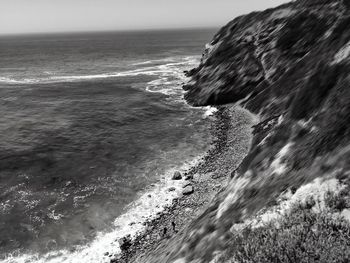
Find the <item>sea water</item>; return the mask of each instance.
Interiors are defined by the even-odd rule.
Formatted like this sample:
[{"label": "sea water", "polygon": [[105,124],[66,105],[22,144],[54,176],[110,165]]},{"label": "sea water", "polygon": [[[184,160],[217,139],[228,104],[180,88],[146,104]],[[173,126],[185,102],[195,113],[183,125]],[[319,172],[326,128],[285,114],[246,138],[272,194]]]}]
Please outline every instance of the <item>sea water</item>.
[{"label": "sea water", "polygon": [[[118,253],[118,239],[128,234],[133,235],[142,230],[144,221],[153,217],[181,193],[181,181],[171,181],[171,174],[177,170],[183,171],[197,161],[207,150],[210,143],[210,109],[189,107],[183,99],[182,83],[186,81],[183,72],[198,65],[203,47],[215,31],[209,30],[179,30],[161,31],[90,33],[47,35],[10,36],[0,37],[0,262],[109,262],[109,257],[104,252]],[[176,191],[169,191],[168,187],[175,187]]]}]

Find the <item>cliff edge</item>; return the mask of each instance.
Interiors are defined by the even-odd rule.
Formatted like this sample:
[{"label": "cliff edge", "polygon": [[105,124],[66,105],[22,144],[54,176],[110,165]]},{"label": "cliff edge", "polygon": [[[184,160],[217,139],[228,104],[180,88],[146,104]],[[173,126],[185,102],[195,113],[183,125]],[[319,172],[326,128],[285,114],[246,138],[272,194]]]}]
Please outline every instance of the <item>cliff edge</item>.
[{"label": "cliff edge", "polygon": [[186,100],[194,106],[238,104],[260,117],[260,123],[254,127],[254,137],[250,151],[238,169],[232,172],[228,187],[219,193],[204,213],[190,225],[183,240],[158,262],[350,262],[350,143],[350,0],[298,0],[266,11],[253,13],[236,18],[221,29],[207,46],[199,66],[186,73],[192,79],[184,87]]}]

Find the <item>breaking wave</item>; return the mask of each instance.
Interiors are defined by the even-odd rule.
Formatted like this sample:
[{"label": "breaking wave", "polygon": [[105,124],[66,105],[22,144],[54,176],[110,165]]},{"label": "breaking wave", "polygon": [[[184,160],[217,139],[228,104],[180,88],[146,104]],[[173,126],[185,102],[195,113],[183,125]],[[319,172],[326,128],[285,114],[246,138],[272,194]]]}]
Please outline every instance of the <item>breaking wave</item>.
[{"label": "breaking wave", "polygon": [[[75,251],[63,249],[42,255],[36,254],[20,254],[22,255],[9,254],[5,260],[1,261],[3,263],[88,263],[109,263],[111,259],[120,253],[118,240],[127,235],[134,237],[144,229],[144,222],[156,218],[164,209],[172,204],[173,200],[181,195],[181,191],[185,181],[177,181],[171,180],[171,176],[176,169],[171,169],[163,176],[161,181],[150,189],[141,194],[138,199],[128,206],[125,213],[115,219],[112,231],[108,232],[103,232],[97,233],[96,237],[91,243],[76,248]],[[196,164],[200,161],[201,157],[197,157],[191,161],[186,163],[176,171],[183,172]],[[174,187],[176,191],[169,191],[169,187]]]},{"label": "breaking wave", "polygon": [[[160,76],[162,80],[174,75],[178,78],[183,78],[179,76],[183,74],[183,70],[189,67],[197,65],[200,59],[196,56],[189,56],[187,57],[174,58],[170,58],[159,60],[151,60],[134,64],[139,66],[144,65],[150,65],[145,67],[141,67],[134,69],[117,72],[109,72],[96,74],[82,75],[57,75],[52,72],[45,72],[39,76],[35,77],[15,78],[10,76],[0,77],[0,84],[29,84],[52,83],[69,82],[94,80],[95,79],[102,79],[124,77],[131,77],[143,75],[148,76]],[[164,64],[158,64],[162,62]]]},{"label": "breaking wave", "polygon": [[[127,206],[125,213],[115,219],[112,230],[108,232],[99,232],[94,240],[84,246],[76,247],[74,251],[65,249],[53,251],[43,255],[39,254],[9,254],[1,263],[63,263],[110,262],[111,258],[120,253],[118,240],[127,235],[135,236],[144,229],[144,222],[151,220],[164,210],[164,208],[172,204],[173,199],[181,195],[181,191],[184,181],[171,181],[171,176],[175,169],[171,169],[162,178],[160,182],[141,194],[138,199]],[[183,100],[183,91],[181,84],[186,80],[183,71],[197,65],[199,61],[199,57],[183,57],[176,60],[174,58],[161,60],[153,60],[137,63],[140,65],[147,65],[149,66],[122,72],[89,75],[69,76],[53,76],[45,78],[15,80],[2,77],[0,83],[21,84],[81,81],[87,80],[120,77],[136,76],[141,75],[155,76],[155,79],[147,83],[145,89],[149,92],[159,92],[170,96],[169,100]],[[183,171],[196,164],[201,159],[198,157],[176,170]],[[212,115],[215,109],[210,107],[202,108],[204,118]],[[175,191],[168,191],[169,187],[175,187]],[[59,216],[54,213],[51,216],[55,218]],[[164,64],[158,64],[162,62],[168,62]]]}]

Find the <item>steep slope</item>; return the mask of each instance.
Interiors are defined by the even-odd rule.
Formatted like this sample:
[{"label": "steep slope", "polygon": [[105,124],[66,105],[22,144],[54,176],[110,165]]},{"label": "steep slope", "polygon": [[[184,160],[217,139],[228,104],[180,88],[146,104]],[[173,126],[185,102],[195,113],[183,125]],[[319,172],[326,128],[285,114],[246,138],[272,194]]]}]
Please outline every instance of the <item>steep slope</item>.
[{"label": "steep slope", "polygon": [[[350,86],[350,5],[348,0],[299,0],[276,8],[239,17],[230,22],[218,32],[205,51],[200,65],[187,73],[192,80],[183,87],[187,92],[185,97],[190,104],[197,106],[236,103],[258,115],[260,123],[254,127],[254,138],[250,152],[238,169],[231,174],[232,179],[226,189],[219,193],[205,213],[191,224],[184,239],[173,249],[173,253],[163,258],[159,262],[329,262],[340,262],[339,258],[346,261],[350,255],[334,249],[332,253],[324,253],[335,245],[343,251],[350,251],[349,224],[344,218],[348,217],[350,205]],[[288,246],[297,252],[290,257]],[[292,225],[299,226],[299,232],[290,229]],[[307,247],[306,242],[316,242]],[[296,244],[290,245],[291,240],[296,240]],[[333,240],[329,236],[339,237]]]}]

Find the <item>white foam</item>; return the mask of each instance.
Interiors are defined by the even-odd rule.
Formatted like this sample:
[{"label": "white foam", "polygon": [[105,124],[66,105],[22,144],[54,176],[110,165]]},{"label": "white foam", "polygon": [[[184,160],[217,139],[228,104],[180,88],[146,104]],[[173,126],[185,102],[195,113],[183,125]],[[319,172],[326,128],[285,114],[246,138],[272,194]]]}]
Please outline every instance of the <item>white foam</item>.
[{"label": "white foam", "polygon": [[[160,183],[159,183],[150,190],[144,193],[134,202],[127,207],[127,211],[116,219],[115,218],[113,230],[107,233],[103,232],[98,233],[96,238],[89,244],[77,248],[76,251],[63,250],[55,251],[44,255],[32,254],[10,255],[1,263],[90,263],[105,263],[110,262],[111,258],[104,255],[107,251],[111,255],[115,255],[121,252],[117,241],[121,238],[129,234],[133,237],[144,230],[144,222],[155,218],[167,207],[171,205],[174,198],[179,197],[182,193],[182,187],[185,182],[184,180],[175,181],[170,179],[175,170],[184,171],[196,164],[200,161],[201,157],[197,157],[190,162],[188,162],[179,169],[175,169],[169,170]],[[175,191],[169,191],[169,187],[175,187]],[[60,215],[52,214],[55,218]]]},{"label": "white foam", "polygon": [[216,112],[218,111],[218,109],[214,107],[210,106],[206,106],[208,107],[205,107],[205,113],[203,115],[205,118],[211,116]]},{"label": "white foam", "polygon": [[181,58],[176,62],[168,63],[157,66],[156,67],[159,71],[158,79],[150,81],[147,85],[146,90],[150,92],[155,92],[162,93],[168,95],[183,95],[184,91],[181,84],[187,81],[187,77],[184,75],[183,71],[194,66],[198,65],[199,61],[199,57],[194,56],[190,57],[185,57]]},{"label": "white foam", "polygon": [[[10,255],[1,263],[69,263],[110,262],[110,257],[104,256],[106,251],[111,255],[120,253],[118,240],[128,234],[134,237],[140,232],[144,230],[143,222],[153,219],[167,207],[171,205],[174,198],[179,197],[182,193],[182,188],[184,181],[174,181],[170,179],[175,169],[169,171],[159,183],[150,190],[140,195],[138,199],[127,207],[125,213],[115,219],[113,231],[107,232],[100,232],[92,242],[84,246],[80,246],[74,251],[64,250],[54,251],[44,255],[32,254]],[[177,95],[171,99],[176,101],[176,98],[180,98],[184,92],[180,84],[187,79],[183,73],[184,70],[195,66],[199,63],[199,57],[193,56],[179,58],[175,61],[170,59],[166,60],[168,63],[160,65],[145,67],[129,71],[89,75],[54,76],[38,79],[29,79],[16,80],[9,78],[0,78],[0,82],[13,83],[18,84],[79,81],[85,80],[145,75],[159,77],[147,84],[146,90],[152,92],[158,92],[170,95]],[[196,164],[200,160],[200,156],[192,161],[185,164],[178,170],[183,171]],[[217,109],[206,106],[204,116],[211,116]],[[138,65],[149,65],[160,60],[149,61],[139,62]],[[55,219],[59,219],[60,215],[53,210],[50,216]],[[175,191],[168,191],[168,187],[175,187]]]},{"label": "white foam", "polygon": [[21,84],[22,82],[23,81],[13,79],[8,77],[0,77],[0,83],[13,84]]},{"label": "white foam", "polygon": [[97,79],[101,79],[123,77],[130,77],[143,75],[152,76],[158,76],[162,77],[167,76],[171,77],[183,75],[183,70],[188,68],[190,66],[195,66],[199,61],[197,56],[187,56],[185,57],[179,57],[177,61],[173,57],[172,59],[156,60],[152,60],[138,63],[136,63],[140,65],[144,64],[145,65],[150,64],[155,62],[166,61],[170,61],[169,63],[153,66],[144,67],[133,70],[130,70],[118,72],[109,72],[97,74],[83,75],[64,75],[58,76],[51,72],[45,71],[44,77],[28,78],[17,79],[9,76],[5,77],[0,77],[0,83],[11,84],[25,84],[48,83],[71,82]]},{"label": "white foam", "polygon": [[169,57],[167,58],[159,59],[149,60],[137,62],[132,65],[134,65],[138,66],[139,65],[144,65],[157,63],[161,63],[173,61],[175,61],[178,59],[175,57]]}]

